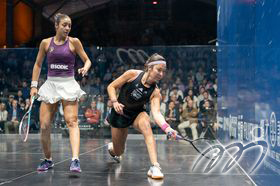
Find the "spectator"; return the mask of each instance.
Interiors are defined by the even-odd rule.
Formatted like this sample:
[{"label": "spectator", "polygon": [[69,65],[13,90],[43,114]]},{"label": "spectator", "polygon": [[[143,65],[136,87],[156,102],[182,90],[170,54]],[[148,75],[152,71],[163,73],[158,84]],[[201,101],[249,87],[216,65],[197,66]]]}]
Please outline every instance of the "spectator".
[{"label": "spectator", "polygon": [[98,125],[100,121],[100,118],[101,114],[99,110],[97,110],[96,103],[96,101],[92,101],[91,103],[91,107],[86,110],[85,115],[86,119],[88,124],[91,124]]},{"label": "spectator", "polygon": [[170,95],[170,93],[169,95],[170,91],[170,90],[167,83],[163,83],[160,89],[161,91],[165,91],[166,96],[165,99],[161,99],[166,103],[170,101],[168,100]]},{"label": "spectator", "polygon": [[84,95],[80,98],[79,102],[79,106],[78,113],[79,116],[83,115],[84,117],[84,114],[86,111],[88,105],[87,96],[88,95]]},{"label": "spectator", "polygon": [[18,106],[18,102],[17,100],[13,100],[12,103],[12,107],[8,112],[8,118],[6,123],[5,121],[5,133],[8,134],[9,134],[11,130],[13,130],[17,133],[18,131],[19,123],[21,119],[22,113]]},{"label": "spectator", "polygon": [[176,100],[180,102],[181,104],[183,101],[183,92],[181,90],[180,91],[176,85],[174,85],[171,92],[170,93],[170,97],[174,95],[176,98]]},{"label": "spectator", "polygon": [[25,100],[30,97],[30,89],[31,88],[27,87],[27,82],[24,80],[22,84],[22,96],[24,100]]},{"label": "spectator", "polygon": [[99,95],[97,98],[96,106],[97,110],[101,111],[100,112],[100,114],[101,118],[100,116],[100,122],[103,122],[104,117],[103,119],[104,110],[105,108],[104,109],[105,106],[104,105],[103,96]]},{"label": "spectator", "polygon": [[8,110],[7,112],[5,103],[0,103],[0,132],[3,132],[4,130],[4,125],[7,120],[8,114]]},{"label": "spectator", "polygon": [[80,85],[81,89],[88,94],[90,93],[90,84],[88,83],[88,79],[86,76],[82,78]]},{"label": "spectator", "polygon": [[20,90],[18,90],[17,95],[15,98],[18,102],[19,105],[23,100],[24,102],[22,91]]},{"label": "spectator", "polygon": [[[198,99],[194,94],[192,89],[189,89],[188,92],[187,96],[189,96],[191,100],[193,100],[194,107],[197,108],[197,105]],[[188,97],[185,97],[184,101],[187,103],[186,98]]]},{"label": "spectator", "polygon": [[[207,129],[208,126],[212,127],[213,130],[216,131],[218,127],[217,128],[217,124],[216,111],[215,111],[213,106],[211,106],[211,104],[209,100],[206,100],[203,106],[204,106],[204,108],[202,114],[202,122],[201,122],[203,130]],[[202,137],[204,137],[203,135]]]},{"label": "spectator", "polygon": [[198,110],[194,107],[193,100],[189,99],[191,100],[188,100],[187,105],[186,107],[183,107],[183,111],[181,117],[182,117],[181,122],[178,126],[178,129],[183,137],[187,137],[185,129],[186,128],[190,127],[192,131],[192,136],[193,140],[197,139],[198,137],[197,129],[198,121]]},{"label": "spectator", "polygon": [[180,107],[180,102],[176,96],[177,95],[173,95],[169,97],[171,98],[168,100],[170,100],[168,104],[171,102],[174,102],[176,108],[179,109]]},{"label": "spectator", "polygon": [[200,103],[204,98],[203,93],[205,92],[205,88],[202,86],[200,86],[199,91],[199,95],[197,97],[197,108],[199,108]]},{"label": "spectator", "polygon": [[[23,101],[19,102],[19,104],[20,112],[24,114],[25,112],[25,110],[26,106],[25,108],[26,105],[24,101]],[[29,106],[28,107],[29,109]]]},{"label": "spectator", "polygon": [[108,68],[106,72],[106,73],[103,78],[103,83],[104,81],[107,85],[112,79],[112,74]]},{"label": "spectator", "polygon": [[113,105],[112,101],[109,99],[107,102],[107,106],[105,108],[104,113],[104,117],[103,115],[104,119],[104,124],[108,126],[110,125],[107,120],[107,118],[111,112]]},{"label": "spectator", "polygon": [[100,83],[100,79],[98,78],[94,78],[93,80],[92,78],[91,88],[90,89],[90,93],[93,95],[99,95],[101,93],[100,86],[101,88]]},{"label": "spectator", "polygon": [[200,84],[201,84],[204,78],[205,74],[202,67],[199,67],[198,72],[196,74],[196,79],[199,85]]},{"label": "spectator", "polygon": [[209,99],[209,93],[206,91],[204,91],[203,96],[204,99],[199,103],[199,108],[200,112],[203,112],[201,113],[205,112],[206,107],[205,102],[208,101],[210,105],[210,107],[214,107],[214,106],[213,102]]},{"label": "spectator", "polygon": [[12,103],[14,99],[14,95],[9,95],[8,101],[7,104],[7,110],[9,111],[12,107]]},{"label": "spectator", "polygon": [[180,115],[179,110],[180,109],[176,108],[175,103],[174,101],[170,101],[169,105],[168,106],[168,110],[166,112],[166,120],[169,124],[171,127],[172,128],[176,128],[179,121]]}]

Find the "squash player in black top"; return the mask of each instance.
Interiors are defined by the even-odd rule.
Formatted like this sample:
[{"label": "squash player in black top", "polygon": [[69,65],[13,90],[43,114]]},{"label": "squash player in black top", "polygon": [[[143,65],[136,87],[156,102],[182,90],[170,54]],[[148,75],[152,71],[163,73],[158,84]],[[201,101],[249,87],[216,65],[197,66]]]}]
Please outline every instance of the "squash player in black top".
[{"label": "squash player in black top", "polygon": [[[150,124],[150,118],[145,109],[145,104],[149,102],[151,103],[151,110],[156,124],[166,133],[172,133],[173,139],[178,133],[169,126],[160,111],[160,101],[161,97],[159,88],[157,87],[156,82],[162,79],[166,70],[166,61],[160,54],[153,54],[147,61],[145,64],[145,71],[137,70],[128,70],[110,84],[107,88],[109,96],[113,104],[113,109],[107,119],[111,126],[112,142],[108,144],[108,149],[111,156],[118,162],[120,162],[120,157],[123,153],[125,148],[125,144],[128,132],[128,127],[131,125],[137,130],[144,135],[150,159],[152,165],[148,171],[147,175],[154,179],[161,179],[165,176],[161,173],[161,169],[157,159],[156,145]],[[117,96],[117,89],[121,89],[118,98]]]}]

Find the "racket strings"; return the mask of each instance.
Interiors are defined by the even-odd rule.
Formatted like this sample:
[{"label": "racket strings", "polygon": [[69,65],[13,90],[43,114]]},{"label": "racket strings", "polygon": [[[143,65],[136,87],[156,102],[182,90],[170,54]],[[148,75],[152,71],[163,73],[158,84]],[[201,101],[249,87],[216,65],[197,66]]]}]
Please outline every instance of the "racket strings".
[{"label": "racket strings", "polygon": [[37,97],[33,96],[28,110],[27,111],[24,115],[20,123],[19,128],[19,133],[24,142],[26,142],[28,136],[30,123],[31,119],[31,114],[32,108],[34,101],[36,98]]}]

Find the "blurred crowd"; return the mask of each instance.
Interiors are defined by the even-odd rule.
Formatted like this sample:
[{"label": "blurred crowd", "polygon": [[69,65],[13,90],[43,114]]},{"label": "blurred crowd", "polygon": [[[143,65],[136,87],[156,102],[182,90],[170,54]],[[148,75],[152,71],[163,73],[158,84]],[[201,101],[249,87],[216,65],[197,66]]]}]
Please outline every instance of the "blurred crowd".
[{"label": "blurred crowd", "polygon": [[[210,126],[213,131],[217,130],[216,118],[217,102],[217,86],[216,59],[215,48],[211,47],[155,47],[151,48],[142,48],[148,55],[156,52],[162,55],[167,59],[168,67],[165,77],[159,84],[162,96],[161,109],[162,114],[166,117],[166,120],[184,136],[189,135],[194,139],[198,137],[204,129]],[[85,125],[95,128],[108,126],[106,119],[112,108],[112,103],[108,98],[106,88],[109,83],[128,69],[144,69],[143,63],[137,54],[123,54],[121,62],[116,52],[118,48],[104,48],[93,46],[86,49],[87,52],[93,63],[92,67],[87,76],[83,77],[76,75],[76,79],[80,84],[81,88],[88,94],[81,98],[79,105],[79,117],[80,125]],[[19,123],[23,115],[30,106],[29,92],[33,66],[37,53],[37,49],[6,49],[0,50],[0,61],[1,65],[0,72],[0,132],[7,133],[17,132]],[[40,127],[39,122],[39,109],[40,103],[35,101],[32,111],[32,118],[31,131],[38,132]],[[64,127],[63,118],[63,111],[60,105],[54,120],[55,125],[59,123],[59,127]],[[44,63],[39,81],[39,86],[45,81],[47,69],[46,62]],[[84,64],[77,58],[76,70]],[[146,105],[147,112],[149,112],[149,105]]]}]

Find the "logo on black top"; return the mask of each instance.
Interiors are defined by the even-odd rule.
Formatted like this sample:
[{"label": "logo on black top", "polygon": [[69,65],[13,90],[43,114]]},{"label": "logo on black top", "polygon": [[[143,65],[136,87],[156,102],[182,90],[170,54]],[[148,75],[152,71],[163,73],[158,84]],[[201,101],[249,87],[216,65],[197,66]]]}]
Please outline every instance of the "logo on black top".
[{"label": "logo on black top", "polygon": [[143,94],[143,88],[136,88],[138,89],[133,90],[131,94],[131,95],[135,100],[139,100],[141,98]]}]

